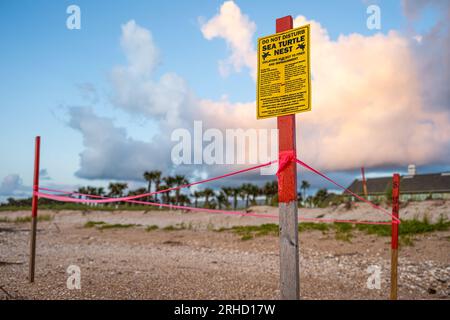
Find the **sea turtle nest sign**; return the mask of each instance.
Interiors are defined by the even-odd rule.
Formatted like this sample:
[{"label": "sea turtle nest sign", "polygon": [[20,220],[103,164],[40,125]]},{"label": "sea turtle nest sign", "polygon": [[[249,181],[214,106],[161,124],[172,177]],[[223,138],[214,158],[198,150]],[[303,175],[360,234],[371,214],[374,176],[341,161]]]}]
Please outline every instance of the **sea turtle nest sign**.
[{"label": "sea turtle nest sign", "polygon": [[261,119],[299,113],[311,110],[310,73],[310,25],[306,25],[301,27],[278,33],[258,39],[258,68],[257,91],[257,118]]}]

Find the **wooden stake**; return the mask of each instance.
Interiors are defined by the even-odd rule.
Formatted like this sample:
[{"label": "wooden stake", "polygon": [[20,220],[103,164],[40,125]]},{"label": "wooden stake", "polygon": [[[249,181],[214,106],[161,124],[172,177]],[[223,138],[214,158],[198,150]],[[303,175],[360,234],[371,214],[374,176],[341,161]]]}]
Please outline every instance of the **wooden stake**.
[{"label": "wooden stake", "polygon": [[365,172],[364,167],[361,167],[362,178],[363,188],[363,192],[366,199],[368,198],[368,192],[367,185],[365,177]]},{"label": "wooden stake", "polygon": [[394,220],[394,217],[398,219],[399,217],[399,204],[400,182],[400,178],[399,174],[393,174],[392,191],[392,213],[393,217],[392,220],[391,243],[391,285],[390,300],[397,300],[398,280],[398,246],[399,228],[399,224],[397,220]]},{"label": "wooden stake", "polygon": [[[298,231],[297,192],[297,181],[296,162],[291,162],[280,174],[278,182],[280,243],[280,285],[281,299],[290,300],[294,300],[299,299],[299,264]],[[277,124],[279,131],[279,152],[286,151],[296,151],[296,137],[295,114],[293,115],[281,116],[277,118]],[[276,20],[276,32],[283,32],[293,28],[293,21],[292,16],[287,16]]]},{"label": "wooden stake", "polygon": [[30,244],[29,270],[29,282],[32,283],[34,282],[35,268],[36,238],[37,219],[38,207],[38,198],[34,192],[38,192],[39,188],[39,172],[40,150],[40,138],[38,135],[35,140],[35,151],[34,174],[33,190],[32,201],[32,219],[31,223]]}]

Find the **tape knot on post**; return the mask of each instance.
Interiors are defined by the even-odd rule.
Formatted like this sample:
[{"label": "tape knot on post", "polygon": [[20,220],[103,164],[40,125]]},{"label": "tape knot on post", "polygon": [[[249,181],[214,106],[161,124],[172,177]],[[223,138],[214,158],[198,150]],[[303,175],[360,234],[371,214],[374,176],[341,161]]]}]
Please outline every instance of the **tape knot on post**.
[{"label": "tape knot on post", "polygon": [[279,190],[282,190],[282,186],[283,184],[281,181],[282,177],[281,172],[292,162],[296,160],[296,154],[295,150],[288,150],[284,151],[280,151],[279,153],[278,164],[279,164],[278,169],[276,174],[278,178],[278,186]]}]

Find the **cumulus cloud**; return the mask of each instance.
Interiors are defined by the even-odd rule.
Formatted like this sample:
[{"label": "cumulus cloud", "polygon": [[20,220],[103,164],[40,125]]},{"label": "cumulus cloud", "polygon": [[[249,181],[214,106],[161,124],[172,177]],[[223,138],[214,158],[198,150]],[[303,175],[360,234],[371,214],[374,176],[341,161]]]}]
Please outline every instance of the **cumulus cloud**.
[{"label": "cumulus cloud", "polygon": [[174,73],[164,73],[158,81],[153,78],[155,69],[159,61],[159,51],[153,41],[150,31],[136,24],[135,21],[132,20],[122,26],[122,34],[120,40],[121,46],[127,58],[128,64],[123,66],[116,66],[113,70],[110,77],[112,86],[112,102],[115,106],[123,109],[128,112],[140,114],[160,121],[160,127],[168,126],[173,128],[181,125],[183,120],[179,115],[181,110],[189,108],[189,104],[192,104],[192,98],[187,85],[183,79]]},{"label": "cumulus cloud", "polygon": [[[439,37],[428,33],[419,44],[409,36],[394,31],[366,36],[359,34],[340,35],[337,39],[331,39],[326,29],[318,22],[298,16],[293,23],[297,26],[310,23],[313,43],[311,55],[313,79],[312,86],[312,111],[297,115],[297,140],[299,157],[320,169],[334,171],[355,169],[363,165],[367,167],[405,166],[410,162],[418,165],[447,163],[450,149],[450,129],[448,89],[438,85],[439,80],[448,78],[448,72],[438,68],[431,52],[428,59],[421,59],[425,50],[448,50],[448,31],[439,28]],[[228,128],[276,128],[276,119],[256,120],[254,102],[230,103],[226,98],[219,101],[206,100],[196,96],[183,78],[174,73],[168,73],[156,78],[155,72],[160,56],[149,31],[131,21],[123,26],[120,43],[128,61],[126,65],[114,67],[111,76],[111,101],[114,106],[132,114],[139,114],[157,121],[160,132],[150,140],[143,141],[129,138],[125,128],[116,127],[113,120],[96,115],[91,109],[71,108],[70,126],[82,133],[85,148],[82,153],[78,176],[91,179],[140,179],[144,170],[159,169],[165,172],[204,176],[206,172],[211,175],[233,170],[235,166],[172,166],[169,152],[175,143],[169,141],[173,130],[181,127],[192,131],[193,120],[202,120],[204,128],[217,128],[223,132]],[[235,61],[229,60],[230,66],[251,67],[256,55],[249,49],[236,53],[233,48],[252,48],[255,26],[240,10],[234,2],[225,2],[217,15],[201,26],[206,38],[222,37],[229,44]],[[434,65],[427,74],[423,74],[425,62]],[[422,47],[429,39],[433,39],[433,49]],[[435,87],[440,94],[425,94],[424,88],[432,92]]]},{"label": "cumulus cloud", "polygon": [[[116,126],[113,119],[97,115],[90,107],[69,107],[69,126],[80,132],[83,138],[84,149],[80,154],[80,169],[75,173],[78,177],[87,179],[122,180],[128,180],[141,181],[143,172],[149,170],[160,170],[165,174],[183,174],[195,179],[199,179],[244,167],[246,165],[220,165],[210,166],[206,164],[194,165],[186,164],[174,165],[171,159],[171,149],[177,142],[171,141],[171,130],[165,129],[148,141],[138,140],[129,137],[125,128]],[[203,133],[209,128],[214,126],[215,120],[226,115],[231,115],[236,119],[243,115],[243,111],[247,111],[248,115],[254,111],[253,104],[235,104],[225,101],[218,102],[203,100],[198,100],[198,108],[204,112]],[[246,123],[238,120],[234,122],[231,118],[227,121],[221,123],[220,127],[225,135],[225,129],[242,128]],[[191,126],[183,127],[191,133],[190,140],[192,146],[199,141],[205,147],[208,143],[202,141],[203,136],[195,135]],[[258,145],[247,146],[247,152],[258,153]],[[267,157],[264,161],[270,161]],[[273,153],[271,158],[275,157]]]},{"label": "cumulus cloud", "polygon": [[402,5],[403,11],[405,15],[411,22],[415,22],[419,19],[421,15],[427,7],[433,7],[439,10],[443,15],[447,17],[450,15],[449,6],[448,0],[402,0]]},{"label": "cumulus cloud", "polygon": [[239,72],[245,67],[249,69],[251,75],[255,80],[256,74],[256,52],[254,48],[253,37],[256,30],[256,25],[247,15],[243,14],[238,6],[232,1],[225,1],[222,5],[218,14],[209,20],[201,26],[201,30],[204,37],[209,40],[216,38],[220,38],[224,39],[230,52],[230,56],[226,59],[219,62],[219,69],[221,74],[225,76],[229,74],[231,70]]},{"label": "cumulus cloud", "polygon": [[[376,34],[372,36],[364,36],[359,34],[341,35],[335,41],[330,39],[326,30],[317,21],[308,21],[304,16],[298,16],[293,23],[296,27],[310,22],[312,32],[311,36],[313,44],[311,54],[313,79],[312,86],[312,95],[313,111],[298,116],[300,130],[299,137],[301,151],[305,150],[306,159],[328,170],[350,169],[363,165],[368,166],[403,165],[412,162],[421,165],[446,161],[450,142],[450,124],[448,112],[437,110],[429,105],[421,90],[425,80],[420,73],[420,54],[415,49],[409,38],[393,31],[386,34]],[[437,78],[442,71],[436,70]]]},{"label": "cumulus cloud", "polygon": [[[134,47],[138,51],[147,47],[155,47],[151,36],[143,39],[140,35],[145,29],[137,25],[133,20],[122,26],[122,33],[120,42],[124,53],[127,57],[128,64],[123,66],[116,66],[111,73],[112,97],[111,101],[113,105],[131,114],[140,114],[152,119],[158,120],[160,129],[165,134],[175,128],[184,127],[191,128],[194,120],[202,120],[208,126],[224,128],[255,127],[265,127],[264,123],[256,121],[255,116],[254,102],[230,103],[226,97],[218,101],[207,100],[196,96],[184,79],[173,72],[162,74],[159,79],[155,75],[153,68],[147,67],[151,64],[142,63],[138,64],[133,61],[143,56],[152,61],[157,59],[145,52],[137,53],[132,53],[124,47],[124,43],[140,41],[149,43],[141,43],[140,47]],[[252,46],[250,37],[245,41],[247,46]],[[130,72],[131,66],[141,65],[140,69],[135,68]],[[129,32],[131,24],[135,33]],[[237,6],[232,1],[231,6]],[[154,54],[159,51],[155,49]]]},{"label": "cumulus cloud", "polygon": [[89,103],[94,104],[96,104],[99,100],[99,96],[96,87],[91,83],[86,82],[77,84],[76,85],[80,95],[83,99]]},{"label": "cumulus cloud", "polygon": [[[24,184],[22,179],[20,175],[16,174],[9,174],[3,178],[0,184],[0,201],[3,201],[10,197],[15,198],[26,198],[31,196],[32,190],[32,186],[28,186]],[[44,181],[48,182],[51,179],[46,169],[40,169],[39,175],[40,181]]]},{"label": "cumulus cloud", "polygon": [[[308,21],[303,15],[295,18],[294,27],[311,23],[313,45],[311,54],[313,79],[312,88],[313,112],[297,115],[299,151],[303,158],[326,170],[348,170],[362,165],[371,166],[404,165],[411,161],[419,165],[445,162],[449,153],[450,137],[449,103],[450,99],[448,86],[450,74],[449,65],[449,1],[416,0],[403,2],[405,14],[412,22],[426,6],[434,6],[443,13],[434,27],[417,43],[396,31],[368,36],[358,34],[342,35],[335,40],[330,38],[326,29],[317,21]],[[202,26],[202,33],[208,39],[222,37],[228,43],[240,43],[236,48],[253,48],[254,25],[234,21],[249,21],[233,1],[223,3],[219,13]],[[247,114],[246,109],[239,118],[241,123],[254,127],[253,114]],[[248,57],[249,61],[256,61],[253,51]]]},{"label": "cumulus cloud", "polygon": [[[310,23],[313,43],[311,55],[313,80],[312,87],[313,112],[297,115],[298,128],[297,135],[299,154],[305,160],[325,170],[348,170],[362,166],[375,167],[394,165],[405,165],[411,161],[419,165],[446,163],[450,151],[449,88],[449,30],[448,25],[449,3],[437,1],[442,10],[442,15],[430,32],[423,36],[422,42],[418,44],[405,35],[394,31],[384,34],[365,36],[359,34],[341,35],[335,41],[330,38],[326,29],[317,21],[310,21],[299,15],[294,21],[294,27]],[[255,127],[254,114],[248,114],[246,109],[239,118],[241,123]],[[271,126],[273,122],[264,125]],[[248,32],[254,31],[250,27]],[[422,1],[428,3],[434,1]]]},{"label": "cumulus cloud", "polygon": [[158,48],[154,44],[152,35],[150,31],[137,25],[134,20],[130,20],[129,22],[122,26],[122,36],[120,40],[121,47],[124,51],[128,61],[126,71],[138,75],[144,75],[152,72],[160,62],[160,56]]},{"label": "cumulus cloud", "polygon": [[[414,49],[417,53],[417,59],[421,81],[421,94],[424,98],[429,108],[440,110],[450,110],[450,89],[449,89],[450,77],[450,1],[444,0],[412,0],[402,2],[402,6],[409,23],[409,31],[415,39],[420,39],[415,45]],[[420,20],[421,16],[425,9],[430,9],[439,12],[438,18],[429,30],[422,31],[422,34],[417,34],[419,31],[415,29],[415,23]]]},{"label": "cumulus cloud", "polygon": [[[139,141],[128,139],[125,128],[115,128],[112,120],[99,117],[90,109],[72,109],[71,116],[71,126],[83,133],[84,145],[90,144],[90,148],[81,154],[81,169],[77,172],[78,176],[92,179],[97,178],[106,179],[110,178],[135,179],[141,176],[142,172],[153,168],[162,168],[167,171],[175,170],[179,173],[191,174],[196,172],[200,175],[205,172],[203,166],[198,166],[193,171],[191,166],[174,166],[170,158],[170,151],[174,143],[170,141],[171,133],[178,128],[184,128],[193,133],[193,125],[195,120],[202,120],[204,129],[217,128],[221,129],[230,128],[253,128],[264,127],[264,124],[255,120],[254,102],[246,103],[231,103],[225,98],[219,101],[213,101],[202,99],[196,96],[183,78],[175,73],[162,74],[159,79],[155,75],[155,70],[145,63],[136,64],[133,60],[145,55],[152,62],[156,58],[143,53],[132,53],[123,46],[127,43],[134,43],[138,40],[143,42],[140,47],[134,47],[138,52],[143,48],[155,46],[151,37],[142,38],[141,34],[145,29],[131,21],[122,26],[122,33],[120,42],[129,64],[114,67],[110,77],[112,88],[111,102],[116,107],[128,113],[142,115],[157,122],[159,131],[152,141]],[[115,149],[117,154],[128,148],[138,151],[133,145],[139,142],[141,150],[148,150],[156,156],[148,157],[144,165],[137,167],[132,163],[132,158],[120,159],[123,165],[127,164],[128,170],[135,170],[135,174],[131,175],[129,171],[117,169],[117,164],[110,162],[117,156],[106,152],[103,142],[98,140],[96,130],[88,130],[79,126],[84,122],[79,115],[89,119],[90,127],[95,128],[99,126],[103,128],[108,122],[108,129],[103,131],[120,133],[120,142]],[[222,168],[208,168],[208,172],[222,172]],[[196,136],[192,135],[192,142],[201,140],[203,136]],[[129,32],[131,24],[135,33]],[[249,119],[253,119],[253,124],[249,126]],[[134,67],[131,72],[131,66],[137,66],[141,69]],[[256,153],[257,146],[252,147]],[[102,158],[102,154],[108,155]],[[158,52],[157,48],[154,53]]]},{"label": "cumulus cloud", "polygon": [[0,185],[0,200],[9,197],[27,197],[31,195],[31,188],[24,185],[21,177],[17,174],[11,174],[4,177]]},{"label": "cumulus cloud", "polygon": [[81,133],[83,137],[83,143],[84,149],[80,155],[80,169],[75,173],[79,177],[89,179],[97,179],[142,180],[142,173],[150,168],[163,170],[167,169],[164,165],[167,161],[169,150],[161,147],[165,145],[153,141],[147,142],[135,140],[127,136],[126,129],[115,126],[112,119],[96,115],[92,109],[84,107],[70,107],[69,112],[70,119],[69,126]]}]

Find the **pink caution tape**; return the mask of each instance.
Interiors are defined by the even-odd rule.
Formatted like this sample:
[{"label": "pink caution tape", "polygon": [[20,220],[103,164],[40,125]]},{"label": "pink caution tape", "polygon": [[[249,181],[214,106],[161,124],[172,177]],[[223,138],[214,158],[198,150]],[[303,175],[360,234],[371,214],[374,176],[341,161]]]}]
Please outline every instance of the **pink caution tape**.
[{"label": "pink caution tape", "polygon": [[[218,214],[219,213],[231,215],[250,216],[254,217],[269,218],[278,218],[278,216],[274,215],[250,213],[246,213],[235,211],[221,210],[202,208],[196,208],[184,206],[173,205],[156,203],[152,202],[133,200],[129,200],[125,202],[145,205],[158,206],[174,209],[191,210],[189,211],[205,212]],[[347,220],[333,219],[313,218],[309,218],[299,217],[298,219],[301,221],[324,222],[339,223],[366,224],[389,225],[390,222],[365,221]],[[70,202],[80,203],[84,203],[87,201],[83,199],[77,199],[60,196],[51,195],[43,193],[35,193],[40,197],[49,199],[57,201],[62,201],[66,202],[68,198],[74,201],[68,201]],[[85,194],[76,192],[69,192],[60,190],[41,187],[40,190],[46,190],[52,192],[56,192],[69,195],[74,194],[88,197],[99,198],[107,198],[102,196]]]},{"label": "pink caution tape", "polygon": [[339,223],[359,224],[363,224],[380,225],[391,225],[391,222],[383,221],[365,221],[351,220],[333,219],[313,218],[309,218],[299,217],[299,220],[303,221],[320,222]]},{"label": "pink caution tape", "polygon": [[334,184],[342,189],[346,192],[354,196],[358,199],[364,202],[369,204],[374,208],[379,210],[386,214],[399,223],[401,223],[399,219],[394,216],[389,212],[383,208],[367,200],[353,192],[344,187],[327,176],[319,171],[313,168],[299,159],[296,159],[296,162],[307,169],[321,176],[330,182]]},{"label": "pink caution tape", "polygon": [[[278,215],[273,215],[250,213],[245,213],[237,211],[232,211],[190,207],[134,200],[152,195],[189,187],[195,185],[212,181],[235,175],[253,170],[270,165],[277,162],[277,159],[263,164],[234,172],[196,182],[162,190],[133,196],[114,198],[64,191],[48,188],[40,187],[39,190],[54,192],[70,195],[74,194],[97,199],[78,199],[65,196],[55,195],[34,191],[33,195],[40,197],[62,202],[83,203],[91,203],[98,204],[105,203],[124,202],[155,206],[194,211],[213,213],[219,213],[245,216],[249,216],[269,218],[278,218]],[[290,162],[295,161],[302,166],[311,171],[319,175],[364,202],[369,204],[374,208],[379,210],[388,215],[399,224],[400,220],[384,209],[365,199],[347,189],[322,173],[296,158],[295,152],[293,150],[280,152],[279,159],[279,166],[277,175],[286,168]],[[331,219],[307,218],[299,217],[299,220],[307,221],[326,222],[348,223],[357,224],[383,224],[387,225],[391,222],[364,221]]]},{"label": "pink caution tape", "polygon": [[279,152],[278,167],[277,173],[276,174],[278,178],[278,185],[280,193],[282,191],[282,187],[283,185],[281,172],[288,166],[291,162],[296,160],[296,154],[294,150],[286,150],[288,151],[283,151]]},{"label": "pink caution tape", "polygon": [[277,162],[277,160],[276,160],[248,168],[226,174],[219,176],[203,180],[166,189],[143,194],[125,197],[111,198],[107,198],[96,200],[87,199],[83,202],[90,203],[106,203],[123,202],[127,202],[128,200],[132,200],[150,196],[153,195],[190,187],[196,185],[221,179],[227,177],[250,171],[270,165]]},{"label": "pink caution tape", "polygon": [[278,158],[279,165],[278,170],[276,174],[278,176],[290,163],[291,162],[296,160],[296,155],[294,150],[290,150],[286,151],[283,151],[279,152],[279,160]]},{"label": "pink caution tape", "polygon": [[[212,213],[232,214],[233,215],[248,216],[270,218],[275,218],[279,217],[275,215],[260,214],[249,212],[251,213],[246,213],[237,211],[233,211],[212,209],[202,208],[197,208],[185,206],[174,205],[161,203],[156,203],[144,201],[134,200],[127,200],[123,202],[125,202],[146,205],[178,209],[194,211]],[[52,195],[39,192],[34,193],[39,197],[57,201],[61,202],[84,203],[91,203],[89,199],[77,199],[64,196]],[[61,193],[73,194],[77,194],[85,196],[92,196],[90,195],[67,192],[63,192]],[[56,192],[61,192],[60,190]],[[94,197],[99,197],[98,195]]]}]

